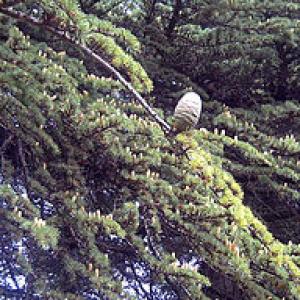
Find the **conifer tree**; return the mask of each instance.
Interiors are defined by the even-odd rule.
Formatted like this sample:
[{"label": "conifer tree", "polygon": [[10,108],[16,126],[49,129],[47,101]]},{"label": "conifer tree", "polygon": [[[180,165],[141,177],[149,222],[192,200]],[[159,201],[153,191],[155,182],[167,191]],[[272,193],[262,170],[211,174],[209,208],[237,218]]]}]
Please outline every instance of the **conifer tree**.
[{"label": "conifer tree", "polygon": [[[123,19],[118,18],[119,23],[131,28],[145,45],[145,65],[148,72],[154,80],[156,87],[165,92],[168,97],[172,96],[169,91],[180,90],[184,85],[193,86],[203,97],[215,99],[232,106],[245,106],[257,103],[268,103],[272,98],[276,100],[290,100],[299,95],[299,74],[297,66],[299,65],[299,20],[300,10],[298,1],[255,1],[237,0],[205,1],[201,0],[193,1],[137,1],[140,5],[134,16],[130,14],[124,14]],[[108,18],[115,19],[113,11]]]},{"label": "conifer tree", "polygon": [[[292,3],[282,17],[282,2],[240,1],[220,1],[220,6],[214,1],[109,1],[104,4],[97,1],[60,0],[24,1],[2,1],[0,5],[0,139],[1,183],[0,187],[1,241],[0,294],[9,299],[213,299],[217,296],[226,299],[299,299],[300,289],[299,205],[300,149],[298,138],[300,108],[296,98],[283,102],[279,85],[284,84],[289,97],[296,97],[299,89],[297,85],[298,48],[290,42],[299,38],[297,18],[298,4]],[[200,129],[170,137],[162,112],[151,108],[139,93],[148,99],[153,87],[159,105],[167,112],[171,108],[159,97],[190,86],[203,95],[212,96],[217,100],[204,103],[205,114]],[[250,63],[256,55],[268,53],[265,44],[280,36],[276,29],[285,34],[290,27],[296,26],[292,36],[282,40],[282,49],[290,62],[285,83],[281,81],[280,65],[284,68],[283,59],[270,66],[267,61],[262,67],[272,69],[271,73],[256,73],[251,82],[246,81],[254,66]],[[226,29],[229,25],[236,27],[237,51],[245,37],[255,40],[245,52],[246,61],[238,61],[232,52],[227,67],[223,57],[232,51]],[[221,95],[207,91],[203,79],[217,64],[217,74],[230,74],[236,79],[226,83]],[[271,14],[271,21],[265,21],[260,27],[268,32],[247,33],[245,28],[249,13],[258,18],[261,10]],[[249,104],[254,99],[258,104],[254,107],[232,108],[219,103],[233,104],[229,97],[243,95]],[[199,54],[206,62],[206,67],[186,61]],[[264,93],[251,94],[256,79]],[[206,22],[208,30],[195,28],[195,20]],[[227,13],[210,15],[213,5],[217,11],[223,8]],[[194,45],[192,56],[190,47],[198,38],[205,46]],[[142,49],[139,41],[128,29],[132,29],[144,44]],[[156,36],[161,42],[160,48],[151,40]],[[238,79],[237,94],[230,92]],[[218,76],[214,80],[220,85],[226,81]],[[238,64],[241,73],[232,72]],[[218,43],[222,44],[212,52],[211,48]],[[256,20],[252,22],[256,29],[260,26]],[[186,69],[179,68],[179,63],[185,63]],[[160,94],[160,81],[165,88]],[[180,61],[176,53],[184,55]],[[197,74],[203,77],[198,83]],[[145,68],[154,80],[153,84]]]}]

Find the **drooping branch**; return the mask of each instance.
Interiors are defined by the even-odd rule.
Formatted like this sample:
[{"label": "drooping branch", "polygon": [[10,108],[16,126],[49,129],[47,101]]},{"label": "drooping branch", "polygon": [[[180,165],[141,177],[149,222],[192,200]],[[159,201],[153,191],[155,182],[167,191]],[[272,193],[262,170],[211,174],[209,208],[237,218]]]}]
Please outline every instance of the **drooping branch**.
[{"label": "drooping branch", "polygon": [[66,31],[51,27],[50,25],[45,23],[44,20],[37,19],[22,12],[16,11],[10,7],[0,7],[0,12],[15,19],[24,21],[36,26],[41,27],[45,29],[55,35],[68,42],[82,51],[92,58],[115,76],[133,95],[137,101],[141,104],[152,119],[160,125],[164,132],[168,133],[171,129],[170,125],[159,116],[141,95],[132,85],[132,84],[125,79],[118,70],[116,70],[113,66],[92,50],[87,46],[81,43],[76,39],[70,36],[70,34]]}]

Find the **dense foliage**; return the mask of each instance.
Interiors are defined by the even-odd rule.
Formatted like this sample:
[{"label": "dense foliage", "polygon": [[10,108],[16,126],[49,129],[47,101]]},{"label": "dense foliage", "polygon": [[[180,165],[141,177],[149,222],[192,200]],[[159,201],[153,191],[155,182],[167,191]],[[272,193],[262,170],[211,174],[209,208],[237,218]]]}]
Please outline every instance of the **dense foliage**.
[{"label": "dense foliage", "polygon": [[[299,70],[300,6],[296,1],[196,1],[117,1],[92,1],[60,0],[26,1],[0,0],[0,240],[0,296],[9,299],[299,299],[300,289],[300,142],[300,74]],[[156,108],[157,115],[168,119],[182,91],[188,89],[196,90],[204,100],[204,110],[199,128],[175,136],[166,132],[141,104],[138,91]]]}]

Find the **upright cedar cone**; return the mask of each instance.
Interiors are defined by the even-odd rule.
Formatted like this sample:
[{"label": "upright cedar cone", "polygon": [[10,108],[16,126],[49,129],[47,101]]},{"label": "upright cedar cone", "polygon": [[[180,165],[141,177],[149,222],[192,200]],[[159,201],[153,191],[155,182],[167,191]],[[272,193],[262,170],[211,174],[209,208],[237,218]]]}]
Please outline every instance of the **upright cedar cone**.
[{"label": "upright cedar cone", "polygon": [[174,116],[175,120],[174,122],[173,129],[175,132],[179,132],[187,130],[195,126],[199,120],[201,112],[202,105],[202,101],[199,95],[194,92],[187,92],[179,101],[175,109]]}]

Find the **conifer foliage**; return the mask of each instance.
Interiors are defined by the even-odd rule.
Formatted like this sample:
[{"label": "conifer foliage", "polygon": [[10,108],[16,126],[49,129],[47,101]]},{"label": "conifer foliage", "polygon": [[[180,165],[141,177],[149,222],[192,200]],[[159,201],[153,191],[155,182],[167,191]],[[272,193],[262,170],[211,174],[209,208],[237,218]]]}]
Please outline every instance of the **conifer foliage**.
[{"label": "conifer foliage", "polygon": [[[26,1],[0,0],[0,156],[1,170],[0,199],[1,227],[0,295],[12,299],[210,299],[217,296],[226,299],[300,299],[300,262],[299,229],[295,228],[299,216],[300,146],[298,136],[300,110],[298,101],[278,101],[275,106],[267,103],[262,96],[256,113],[250,109],[232,109],[213,100],[205,104],[206,114],[201,122],[207,127],[173,136],[166,134],[168,124],[160,121],[162,113],[146,108],[139,93],[147,95],[155,88],[145,70],[138,61],[140,57],[157,83],[158,62],[149,54],[146,41],[143,50],[138,39],[127,29],[132,21],[143,22],[136,9],[145,10],[142,0],[133,5],[131,1],[109,1],[104,5],[91,1],[61,0]],[[162,22],[169,13],[162,13],[160,26],[167,24],[161,35],[173,40],[179,14],[184,1],[162,1],[175,9],[169,23]],[[292,219],[274,228],[274,215],[268,219],[264,210],[255,204],[262,202],[276,204]],[[273,127],[273,122],[295,119],[289,130]],[[296,81],[297,60],[293,60],[288,83]],[[174,74],[189,83],[194,80],[178,70]],[[169,68],[162,66],[160,74],[167,74],[163,81],[168,83]],[[240,13],[235,1],[226,1],[226,5]],[[132,29],[139,36],[143,27]],[[147,20],[156,20],[153,10]],[[194,82],[192,86],[202,90],[201,86]],[[288,95],[296,95],[297,87]]]}]

